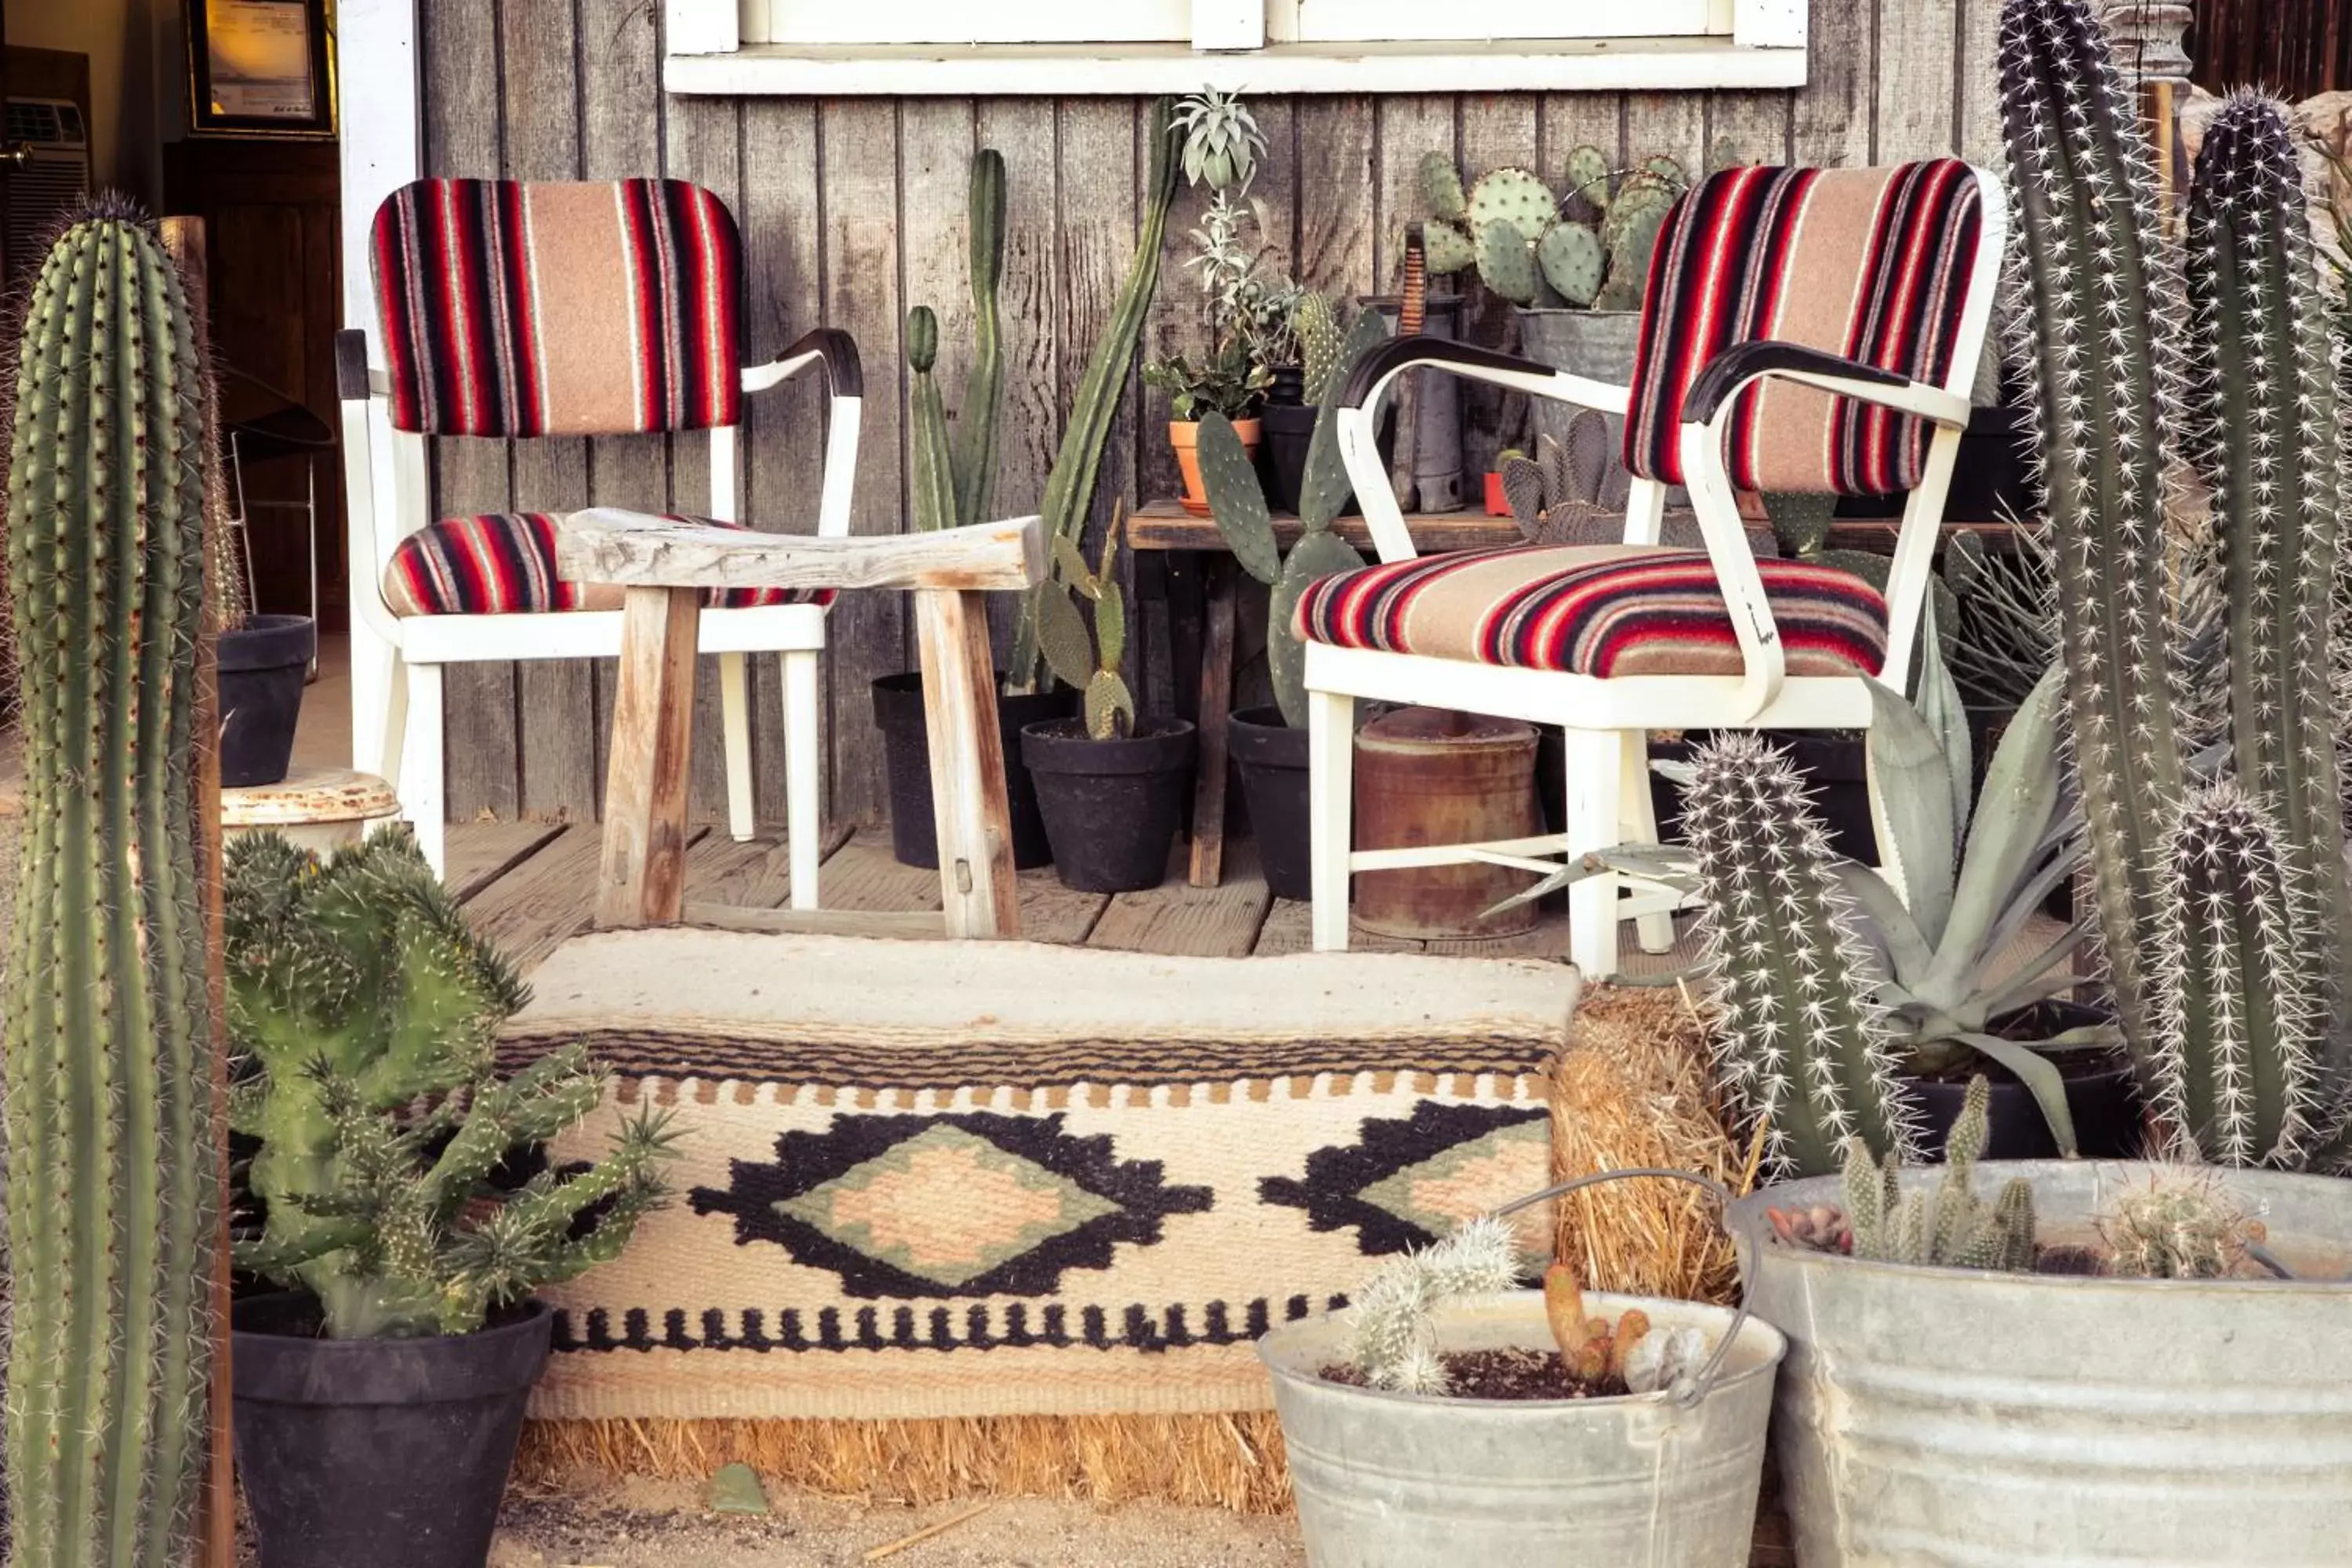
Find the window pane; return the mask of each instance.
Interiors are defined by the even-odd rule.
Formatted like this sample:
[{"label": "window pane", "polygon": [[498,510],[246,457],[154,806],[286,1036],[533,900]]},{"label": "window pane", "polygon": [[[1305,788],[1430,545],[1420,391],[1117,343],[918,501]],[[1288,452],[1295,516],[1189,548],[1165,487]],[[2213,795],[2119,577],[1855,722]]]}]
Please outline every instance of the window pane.
[{"label": "window pane", "polygon": [[1522,0],[1297,0],[1297,37],[1303,42],[1431,39],[1434,40],[1534,39],[1706,35],[1717,7],[1706,0],[1554,0],[1536,5]]},{"label": "window pane", "polygon": [[970,43],[1182,41],[1191,37],[1191,0],[770,0],[770,40],[783,43]]}]

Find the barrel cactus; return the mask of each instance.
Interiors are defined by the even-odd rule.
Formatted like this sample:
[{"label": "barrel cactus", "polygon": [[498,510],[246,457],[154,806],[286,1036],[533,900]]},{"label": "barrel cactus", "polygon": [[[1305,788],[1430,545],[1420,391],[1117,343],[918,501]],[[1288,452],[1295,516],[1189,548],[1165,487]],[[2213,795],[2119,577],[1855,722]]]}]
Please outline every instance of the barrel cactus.
[{"label": "barrel cactus", "polygon": [[16,1316],[7,1372],[6,1451],[10,1562],[21,1568],[163,1568],[185,1561],[202,1468],[216,1199],[205,928],[200,905],[193,773],[198,623],[205,606],[203,539],[207,385],[182,282],[155,234],[125,207],[106,204],[63,230],[31,281],[17,353],[7,492],[7,573],[21,694],[26,837],[10,963],[5,1050],[8,1235]]},{"label": "barrel cactus", "polygon": [[621,1125],[608,1156],[583,1172],[541,1171],[515,1191],[487,1195],[486,1182],[516,1151],[545,1142],[595,1107],[603,1078],[579,1047],[560,1048],[501,1080],[491,1060],[499,1026],[528,997],[510,966],[474,931],[405,832],[393,832],[321,860],[272,834],[241,838],[229,852],[226,883],[229,1031],[255,1071],[233,1093],[232,1125],[262,1140],[249,1179],[268,1209],[265,1231],[238,1248],[241,1266],[317,1296],[330,1338],[386,1338],[469,1332],[491,1312],[616,1256],[639,1218],[664,1201],[661,1169],[671,1150],[665,1122],[646,1112]]},{"label": "barrel cactus", "polygon": [[2171,450],[2188,421],[2179,264],[2159,222],[2150,154],[2132,89],[2116,70],[2101,26],[2083,0],[2008,0],[2001,13],[1998,62],[2012,198],[2016,294],[2024,307],[2012,313],[2013,348],[2030,370],[2054,569],[2058,649],[2065,673],[2067,727],[2088,826],[2101,942],[2119,1023],[2143,1062],[2153,1047],[2151,978],[2145,955],[2160,913],[2159,850],[2165,826],[2184,788],[2182,756],[2172,716],[2182,697],[2168,601],[2167,477]]}]

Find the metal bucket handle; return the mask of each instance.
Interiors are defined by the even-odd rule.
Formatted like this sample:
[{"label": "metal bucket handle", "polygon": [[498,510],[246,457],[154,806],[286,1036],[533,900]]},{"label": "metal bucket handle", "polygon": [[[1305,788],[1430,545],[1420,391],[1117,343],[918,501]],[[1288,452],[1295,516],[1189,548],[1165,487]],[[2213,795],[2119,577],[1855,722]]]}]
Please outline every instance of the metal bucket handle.
[{"label": "metal bucket handle", "polygon": [[[1636,1167],[1592,1173],[1568,1181],[1505,1204],[1492,1211],[1492,1217],[1502,1218],[1526,1208],[1595,1185],[1621,1179],[1646,1177],[1683,1181],[1704,1188],[1716,1198],[1727,1237],[1738,1242],[1727,1215],[1734,1196],[1724,1184],[1692,1172],[1663,1167]],[[1743,1269],[1738,1302],[1731,1323],[1712,1356],[1696,1375],[1680,1376],[1667,1392],[1669,1399],[1685,1407],[1697,1405],[1712,1388],[1751,1313],[1748,1271]]]}]

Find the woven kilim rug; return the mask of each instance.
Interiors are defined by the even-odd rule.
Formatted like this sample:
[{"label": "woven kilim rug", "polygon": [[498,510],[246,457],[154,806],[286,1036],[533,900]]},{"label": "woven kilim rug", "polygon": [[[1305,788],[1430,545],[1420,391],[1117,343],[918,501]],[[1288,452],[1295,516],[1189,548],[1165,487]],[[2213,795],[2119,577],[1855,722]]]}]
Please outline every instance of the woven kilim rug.
[{"label": "woven kilim rug", "polygon": [[[1196,960],[1019,943],[896,942],[668,930],[574,938],[543,964],[501,1055],[509,1069],[563,1041],[584,1040],[614,1072],[603,1107],[552,1151],[560,1161],[593,1156],[618,1117],[646,1100],[672,1108],[682,1134],[673,1206],[647,1221],[622,1258],[554,1291],[559,1353],[532,1405],[538,1417],[902,1417],[1201,1412],[1263,1407],[1270,1395],[1251,1344],[1269,1325],[1335,1306],[1381,1256],[1428,1243],[1455,1220],[1543,1185],[1549,1164],[1547,1068],[1561,1044],[1578,982],[1565,965],[1381,953]],[[1530,1214],[1530,1245],[1545,1245],[1547,1216]]]}]

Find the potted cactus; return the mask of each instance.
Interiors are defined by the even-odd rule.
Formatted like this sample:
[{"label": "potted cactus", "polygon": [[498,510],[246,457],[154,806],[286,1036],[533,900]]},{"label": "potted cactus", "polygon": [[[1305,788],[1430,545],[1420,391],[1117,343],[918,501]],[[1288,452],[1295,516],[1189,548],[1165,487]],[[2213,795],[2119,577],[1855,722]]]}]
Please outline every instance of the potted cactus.
[{"label": "potted cactus", "polygon": [[[1128,645],[1126,603],[1115,569],[1120,530],[1116,516],[1093,569],[1066,538],[1055,542],[1058,588],[1047,600],[1040,628],[1041,647],[1057,678],[1083,692],[1083,717],[1032,723],[1021,733],[1024,756],[1034,777],[1058,877],[1078,891],[1110,892],[1154,888],[1161,881],[1191,781],[1195,736],[1193,724],[1184,720],[1140,721],[1122,669]],[[1092,628],[1077,605],[1081,600],[1092,606]]]},{"label": "potted cactus", "polygon": [[[1298,598],[1316,578],[1361,566],[1362,557],[1330,527],[1350,493],[1332,416],[1318,416],[1304,462],[1298,507],[1300,533],[1286,553],[1282,550],[1260,478],[1237,434],[1219,416],[1202,422],[1200,468],[1211,512],[1237,563],[1270,589],[1266,644],[1276,706],[1238,710],[1229,718],[1228,735],[1270,889],[1278,897],[1306,899],[1312,893],[1303,646],[1292,623]],[[1364,310],[1321,371],[1314,394],[1318,409],[1332,407],[1338,381],[1361,354],[1386,339],[1386,329],[1377,315]]]},{"label": "potted cactus", "polygon": [[[2324,1447],[2352,1413],[2352,1280],[2344,1277],[2352,1184],[2316,1173],[2345,1169],[2352,1086],[2344,1063],[2347,880],[2342,852],[2332,589],[2345,568],[2341,518],[2344,438],[2296,144],[2278,104],[2246,94],[2223,106],[2200,153],[2189,206],[2187,269],[2168,237],[2136,99],[2085,0],[2006,0],[1997,51],[2027,305],[2017,322],[2033,383],[2053,562],[2058,702],[2079,788],[2105,986],[2153,1110],[2165,1164],[2022,1163],[1992,1170],[2029,1183],[2046,1237],[2034,1274],[1990,1274],[1851,1257],[1840,1245],[1872,1184],[1818,1177],[1742,1205],[1757,1303],[1792,1341],[1775,1426],[1801,1559],[1824,1567],[1885,1562],[2323,1563],[2340,1557],[2352,1473]],[[2168,577],[2169,469],[2182,457],[2197,464],[2215,491],[2182,591],[2198,632],[2185,636]],[[1968,1466],[1919,1465],[1923,1445],[1972,1457]],[[1939,1210],[1908,1218],[1902,1237],[1944,1230]],[[1920,1334],[1921,1323],[1967,1324],[1963,1334]],[[2229,1464],[2216,1468],[2214,1433],[2227,1429]]]},{"label": "potted cactus", "polygon": [[[205,598],[207,386],[183,281],[157,235],[126,203],[103,197],[29,262],[11,372],[5,559],[23,747],[22,846],[5,1009],[8,1283],[15,1326],[7,1359],[7,1561],[25,1568],[127,1568],[195,1560],[194,1514],[205,1470],[218,1139],[208,1081],[217,1046],[202,988],[210,944],[202,914],[195,786],[197,647]],[[94,303],[109,330],[90,331]]]},{"label": "potted cactus", "polygon": [[238,1302],[234,1317],[235,1419],[239,1471],[258,1532],[261,1568],[480,1568],[528,1399],[549,1354],[552,1318],[530,1293],[617,1256],[638,1219],[661,1203],[670,1133],[650,1112],[620,1126],[608,1156],[583,1171],[541,1170],[518,1184],[497,1178],[596,1105],[604,1077],[578,1046],[558,1050],[500,1079],[491,1059],[499,1027],[528,996],[510,966],[476,934],[403,829],[320,860],[273,833],[240,838],[229,850],[225,882],[229,1036],[248,1068],[232,1093],[231,1126],[260,1140],[248,1179],[267,1217],[236,1245],[238,1265],[287,1289]]}]

